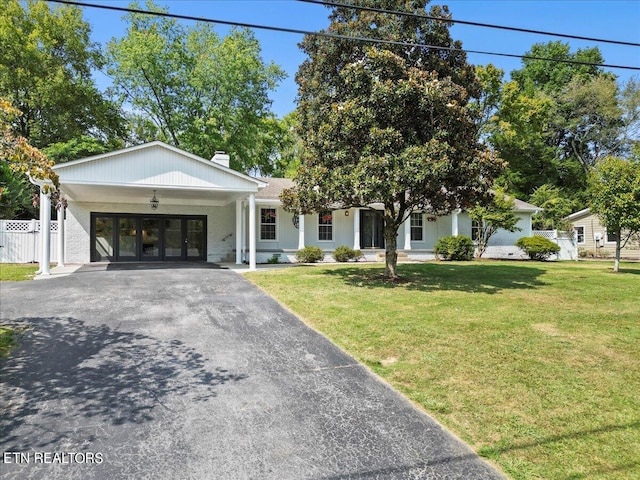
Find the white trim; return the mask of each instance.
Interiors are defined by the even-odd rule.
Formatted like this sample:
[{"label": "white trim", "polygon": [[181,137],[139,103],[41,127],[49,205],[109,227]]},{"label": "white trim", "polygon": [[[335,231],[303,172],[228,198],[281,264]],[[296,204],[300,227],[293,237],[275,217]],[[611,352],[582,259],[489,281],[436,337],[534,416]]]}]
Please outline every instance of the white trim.
[{"label": "white trim", "polygon": [[255,183],[258,189],[265,188],[268,184],[257,179],[210,160],[208,160],[160,141],[155,141],[143,144],[123,149],[71,161],[56,165],[52,169],[56,171],[62,170],[74,166],[101,160],[111,157],[117,156],[155,147],[160,147],[204,164],[212,168],[224,171],[232,175]]},{"label": "white trim", "polygon": [[250,270],[256,270],[256,213],[255,194],[251,193],[249,197],[249,266]]},{"label": "white trim", "polygon": [[564,218],[568,220],[572,220],[575,218],[582,216],[582,215],[590,213],[590,208],[586,208],[586,209],[581,210],[572,214],[571,214]]},{"label": "white trim", "polygon": [[360,211],[359,207],[354,209],[353,222],[354,239],[354,243],[353,250],[361,250],[360,241]]},{"label": "white trim", "polygon": [[299,212],[298,217],[298,222],[299,220],[298,229],[298,249],[300,250],[305,248],[305,215]]},{"label": "white trim", "polygon": [[[426,243],[426,231],[425,233],[426,226],[425,217],[425,213],[421,211],[412,212],[408,219],[409,227],[409,237],[411,242],[414,243],[422,244]],[[412,219],[413,215],[420,215],[421,223],[419,227],[421,231],[422,240],[414,240],[411,235],[413,228],[418,228],[418,226],[412,226]]]},{"label": "white trim", "polygon": [[235,205],[235,237],[236,259],[236,264],[238,265],[242,264],[242,239],[241,235],[242,229],[242,200],[236,200]]},{"label": "white trim", "polygon": [[[578,245],[582,245],[586,244],[586,226],[584,225],[574,225],[573,228],[574,233],[575,231],[576,244]],[[578,232],[576,230],[577,228],[581,228],[583,229],[582,238],[583,236],[583,241],[581,242],[578,240],[579,236]]]},{"label": "white trim", "polygon": [[[334,218],[334,211],[330,210],[325,210],[322,212],[318,212],[316,215],[317,221],[317,239],[318,243],[335,243],[335,234],[334,230],[335,226],[333,216]],[[331,226],[331,240],[320,240],[320,226]],[[328,212],[331,214],[331,224],[320,224],[320,217],[323,212]]]},{"label": "white trim", "polygon": [[[263,206],[261,205],[259,210],[259,221],[258,226],[260,227],[259,231],[258,236],[260,242],[268,242],[275,243],[279,241],[279,223],[280,225],[279,219],[280,215],[279,212],[279,208],[275,206]],[[275,223],[273,224],[275,227],[275,239],[262,239],[262,211],[265,209],[273,209],[275,212]],[[271,224],[263,224],[266,225],[273,225]]]},{"label": "white trim", "polygon": [[614,245],[616,244],[616,241],[610,241],[608,240],[608,236],[609,234],[607,229],[605,227],[604,231],[603,236],[604,234],[604,242],[605,244]]},{"label": "white trim", "polygon": [[195,191],[201,191],[205,192],[209,191],[234,192],[243,193],[256,192],[259,190],[250,190],[246,188],[239,187],[193,186],[188,186],[172,184],[160,184],[124,183],[108,183],[96,181],[65,181],[64,184],[69,186],[78,185],[94,186],[115,187],[134,188],[174,190]]}]

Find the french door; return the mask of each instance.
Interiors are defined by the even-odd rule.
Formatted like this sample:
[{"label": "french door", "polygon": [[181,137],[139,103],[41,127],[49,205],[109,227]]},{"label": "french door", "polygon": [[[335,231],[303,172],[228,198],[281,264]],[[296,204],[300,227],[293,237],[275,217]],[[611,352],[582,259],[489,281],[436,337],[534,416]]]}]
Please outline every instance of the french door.
[{"label": "french door", "polygon": [[91,213],[91,261],[108,261],[115,262],[138,261],[191,261],[206,260],[206,216],[181,216]]}]

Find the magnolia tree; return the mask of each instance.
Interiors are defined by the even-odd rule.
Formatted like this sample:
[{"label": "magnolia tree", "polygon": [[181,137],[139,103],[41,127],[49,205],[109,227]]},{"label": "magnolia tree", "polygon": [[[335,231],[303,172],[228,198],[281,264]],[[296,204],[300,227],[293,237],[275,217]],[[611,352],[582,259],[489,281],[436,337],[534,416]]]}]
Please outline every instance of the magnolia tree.
[{"label": "magnolia tree", "polygon": [[625,160],[614,157],[608,157],[596,165],[589,175],[589,183],[590,205],[591,211],[597,215],[609,235],[614,235],[616,243],[614,267],[615,272],[619,272],[619,266],[621,249],[634,237],[640,235],[640,160]]},{"label": "magnolia tree", "polygon": [[[446,214],[455,209],[470,207],[486,194],[502,164],[488,149],[478,143],[478,133],[474,111],[469,106],[470,96],[479,96],[480,88],[473,67],[467,63],[465,53],[448,47],[461,48],[460,42],[454,42],[449,35],[448,9],[434,6],[428,14],[443,19],[436,21],[425,18],[427,0],[381,1],[365,0],[359,5],[405,11],[411,15],[394,15],[345,7],[332,8],[328,33],[403,42],[399,44],[371,43],[353,40],[307,36],[300,45],[309,58],[300,67],[296,79],[299,86],[299,131],[304,147],[295,187],[282,193],[282,200],[287,209],[304,213],[340,208],[369,208],[383,219],[386,256],[386,277],[396,278],[398,229],[414,210],[440,215]],[[384,205],[382,210],[371,208],[372,203]],[[426,45],[440,46],[446,49],[433,49]]]}]

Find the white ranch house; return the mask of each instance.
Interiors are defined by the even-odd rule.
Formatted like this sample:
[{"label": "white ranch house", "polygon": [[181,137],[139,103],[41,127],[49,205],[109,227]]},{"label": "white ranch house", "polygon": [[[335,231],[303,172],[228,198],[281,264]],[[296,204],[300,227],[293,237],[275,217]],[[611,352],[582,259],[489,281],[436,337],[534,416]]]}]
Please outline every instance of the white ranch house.
[{"label": "white ranch house", "polygon": [[[160,142],[150,143],[57,165],[53,167],[60,178],[60,188],[68,203],[65,221],[57,227],[62,232],[64,261],[70,263],[148,261],[196,261],[248,263],[252,269],[275,255],[283,262],[295,261],[295,251],[308,245],[320,246],[328,255],[337,247],[343,245],[362,250],[368,260],[377,260],[384,251],[382,227],[378,218],[369,208],[354,208],[301,216],[293,215],[283,209],[279,197],[281,190],[292,185],[291,180],[278,178],[254,178],[230,169],[228,155],[218,154],[210,161]],[[419,260],[434,258],[433,247],[438,237],[461,234],[472,236],[473,224],[466,212],[457,212],[442,218],[416,211],[400,230],[398,241],[401,257]],[[516,200],[520,232],[499,231],[491,240],[486,256],[496,258],[522,258],[522,252],[513,245],[520,236],[532,236],[531,217],[539,208]]]}]

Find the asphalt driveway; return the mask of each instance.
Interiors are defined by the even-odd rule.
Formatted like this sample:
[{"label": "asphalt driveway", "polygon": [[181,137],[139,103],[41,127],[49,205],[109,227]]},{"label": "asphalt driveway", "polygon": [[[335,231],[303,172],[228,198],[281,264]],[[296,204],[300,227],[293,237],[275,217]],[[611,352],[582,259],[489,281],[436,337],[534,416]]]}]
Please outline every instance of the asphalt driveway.
[{"label": "asphalt driveway", "polygon": [[0,284],[0,323],[21,327],[20,344],[11,357],[1,363],[1,478],[124,479],[329,479],[366,478],[491,479],[504,478],[459,441],[363,367],[238,274],[228,270],[196,268],[109,270],[87,267],[69,276],[50,280]]}]

